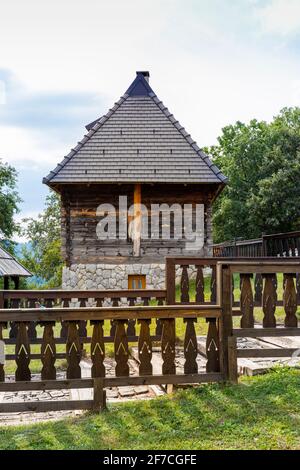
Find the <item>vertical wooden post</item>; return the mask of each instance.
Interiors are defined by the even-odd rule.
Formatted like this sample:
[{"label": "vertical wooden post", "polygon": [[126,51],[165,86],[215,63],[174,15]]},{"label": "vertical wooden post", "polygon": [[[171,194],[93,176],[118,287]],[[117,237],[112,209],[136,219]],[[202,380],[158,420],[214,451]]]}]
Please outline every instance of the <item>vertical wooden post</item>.
[{"label": "vertical wooden post", "polygon": [[94,394],[93,395],[93,409],[95,412],[99,412],[105,410],[106,408],[106,392],[104,388],[104,379],[100,377],[96,377],[98,378],[94,378],[94,385],[93,390]]},{"label": "vertical wooden post", "polygon": [[152,343],[150,333],[150,328],[151,320],[147,319],[142,319],[144,320],[139,320],[140,325],[141,325],[139,338],[138,343],[138,351],[140,364],[139,367],[139,375],[152,375],[153,370],[151,361],[152,357]]},{"label": "vertical wooden post", "polygon": [[23,322],[18,322],[17,325],[18,332],[17,335],[15,353],[16,351],[16,361],[17,367],[15,373],[15,381],[31,381],[31,374],[29,366],[30,362],[30,345],[28,336],[27,323]]},{"label": "vertical wooden post", "polygon": [[205,301],[204,296],[204,281],[203,270],[203,266],[199,265],[195,265],[196,270],[197,268],[196,283],[196,299],[195,299],[197,303],[202,303]]},{"label": "vertical wooden post", "polygon": [[141,240],[141,184],[135,184],[134,187],[134,207],[133,228],[134,226],[133,233],[133,256],[138,257],[140,256]]},{"label": "vertical wooden post", "polygon": [[184,372],[186,374],[194,374],[198,373],[197,354],[198,354],[197,341],[195,330],[194,322],[198,322],[196,318],[185,318],[183,323],[186,323],[186,329],[184,341],[184,357],[185,355]]},{"label": "vertical wooden post", "polygon": [[189,303],[189,282],[188,269],[188,265],[181,265],[182,271],[180,286],[181,288],[181,303]]},{"label": "vertical wooden post", "polygon": [[220,352],[218,333],[217,327],[217,323],[215,318],[210,318],[206,320],[208,323],[208,329],[206,345],[206,353],[207,357],[206,372],[220,372],[220,363],[219,350]]},{"label": "vertical wooden post", "polygon": [[[9,278],[5,276],[4,276],[3,280],[4,286],[4,290],[9,290]],[[4,300],[4,308],[8,308],[8,300],[6,300],[8,299]]]},{"label": "vertical wooden post", "polygon": [[[0,382],[4,382],[5,378],[4,363],[0,363]],[[0,323],[0,340],[3,341],[3,328],[6,328],[7,326],[7,324],[5,323]],[[5,353],[5,348],[4,343],[2,343],[4,351],[2,352]]]},{"label": "vertical wooden post", "polygon": [[80,366],[81,354],[81,346],[79,338],[79,334],[77,324],[79,322],[73,321],[68,321],[68,333],[66,345],[67,369],[67,379],[81,378],[81,370]]},{"label": "vertical wooden post", "polygon": [[230,267],[227,265],[218,265],[218,269],[220,269],[222,274],[222,279],[220,288],[221,290],[222,316],[219,322],[219,333],[220,355],[220,370],[224,375],[224,379],[227,380],[228,378],[228,337],[232,335],[232,329],[233,325],[232,320],[232,277]]},{"label": "vertical wooden post", "polygon": [[264,316],[263,321],[263,328],[270,328],[268,327],[275,328],[276,326],[276,320],[275,315],[277,299],[276,280],[275,274],[262,274],[265,279],[263,294],[263,301],[262,299]]},{"label": "vertical wooden post", "polygon": [[129,376],[129,367],[128,362],[129,356],[128,341],[125,328],[126,320],[115,320],[116,330],[114,342],[115,360],[116,362],[115,373],[117,377]]},{"label": "vertical wooden post", "polygon": [[242,317],[241,318],[241,328],[254,328],[254,314],[253,316],[254,306],[253,295],[251,283],[251,279],[253,276],[253,274],[240,274],[241,282],[241,288],[240,305]]},{"label": "vertical wooden post", "polygon": [[2,290],[0,293],[0,309],[3,309],[4,307],[4,293]]},{"label": "vertical wooden post", "polygon": [[14,283],[15,289],[15,290],[19,290],[19,276],[15,276],[12,278]]},{"label": "vertical wooden post", "polygon": [[216,266],[214,265],[211,266],[212,271],[211,276],[211,286],[210,284],[211,292],[210,299],[212,303],[216,303]]},{"label": "vertical wooden post", "polygon": [[54,325],[55,327],[55,322],[42,322],[40,325],[44,327],[41,349],[41,359],[43,366],[41,372],[41,376],[42,380],[56,380],[56,370],[55,366],[56,354],[56,347],[53,329]]},{"label": "vertical wooden post", "polygon": [[286,274],[284,278],[285,279],[284,286],[283,302],[284,308],[286,314],[285,319],[285,327],[297,327],[297,322],[298,322],[296,314],[297,310],[297,295],[294,282],[294,274]]},{"label": "vertical wooden post", "polygon": [[236,384],[238,381],[237,358],[237,341],[235,337],[229,335],[228,340],[228,380],[232,383]]},{"label": "vertical wooden post", "polygon": [[163,326],[162,333],[161,346],[163,363],[162,366],[162,371],[163,375],[171,375],[176,373],[175,358],[175,319],[162,319]]},{"label": "vertical wooden post", "polygon": [[92,367],[91,372],[93,378],[100,377],[105,377],[105,365],[104,367],[105,350],[104,335],[103,331],[104,321],[100,320],[101,321],[93,321],[89,322],[93,325],[93,330],[91,342],[91,351]]},{"label": "vertical wooden post", "polygon": [[175,286],[176,282],[175,275],[175,264],[174,259],[170,258],[166,258],[166,291],[167,289],[166,296],[166,303],[169,305],[174,305],[176,300],[176,295]]},{"label": "vertical wooden post", "polygon": [[9,290],[9,277],[5,276],[4,277],[4,290]]}]

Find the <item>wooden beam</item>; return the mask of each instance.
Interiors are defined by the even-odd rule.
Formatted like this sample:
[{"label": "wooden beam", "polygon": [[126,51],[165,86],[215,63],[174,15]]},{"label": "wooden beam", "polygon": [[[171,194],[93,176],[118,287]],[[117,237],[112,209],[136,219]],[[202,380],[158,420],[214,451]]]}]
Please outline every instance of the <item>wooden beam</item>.
[{"label": "wooden beam", "polygon": [[108,320],[124,319],[171,318],[190,318],[194,317],[201,318],[220,318],[221,314],[221,307],[214,305],[206,305],[192,306],[188,305],[182,306],[171,306],[166,305],[162,306],[148,306],[116,307],[94,307],[72,308],[69,307],[61,308],[25,309],[0,309],[0,322],[13,321],[25,322],[32,321],[40,322],[49,321],[60,321],[99,320],[107,319]]},{"label": "wooden beam", "polygon": [[138,257],[140,256],[141,238],[141,184],[135,184],[134,187],[134,207],[133,230],[133,256]]},{"label": "wooden beam", "polygon": [[59,299],[94,298],[127,298],[139,298],[143,297],[156,298],[166,298],[166,289],[143,289],[135,290],[125,289],[123,290],[18,290],[17,292],[8,290],[1,291],[5,299]]},{"label": "wooden beam", "polygon": [[93,409],[93,400],[70,400],[68,401],[58,401],[32,402],[10,403],[0,403],[0,413],[27,412],[46,412],[50,411],[73,410],[80,410],[78,409],[86,410]]},{"label": "wooden beam", "polygon": [[300,350],[296,348],[267,348],[263,349],[261,348],[257,348],[255,349],[237,349],[237,357],[240,358],[252,358],[256,357],[260,358],[277,357],[290,357],[296,352]]},{"label": "wooden beam", "polygon": [[[213,373],[184,374],[162,375],[154,375],[115,377],[116,376],[100,378],[103,382],[103,387],[118,387],[130,385],[158,385],[171,383],[176,384],[223,382],[225,377],[220,373],[211,372]],[[56,380],[34,381],[10,382],[6,382],[0,383],[0,392],[8,392],[38,390],[54,390],[84,388],[94,388],[94,379],[90,378],[82,379]]]},{"label": "wooden beam", "polygon": [[253,338],[260,337],[277,337],[296,336],[300,336],[300,328],[287,327],[287,328],[278,327],[276,328],[249,328],[237,329],[233,329],[233,336],[238,337],[249,337]]}]

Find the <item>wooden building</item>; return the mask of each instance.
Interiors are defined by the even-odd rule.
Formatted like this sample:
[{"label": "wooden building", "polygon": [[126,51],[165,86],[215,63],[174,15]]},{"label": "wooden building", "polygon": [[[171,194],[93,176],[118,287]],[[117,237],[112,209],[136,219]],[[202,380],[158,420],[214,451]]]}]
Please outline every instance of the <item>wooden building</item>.
[{"label": "wooden building", "polygon": [[[55,169],[44,179],[45,183],[61,195],[62,221],[62,249],[66,267],[63,274],[63,287],[74,288],[116,288],[139,287],[159,288],[164,286],[164,259],[166,255],[192,254],[197,255],[208,254],[208,247],[212,242],[211,205],[226,183],[226,178],[201,150],[187,132],[158,98],[150,86],[148,72],[137,72],[136,78],[126,92],[108,113],[86,126],[88,132]],[[175,208],[169,220],[170,238],[162,237],[164,224],[168,224],[162,215],[165,207],[160,204],[171,206],[177,203],[182,209],[186,203],[192,205],[194,218],[196,207],[203,207],[204,218],[203,241],[196,250],[191,251],[185,237],[174,239],[174,228]],[[107,240],[99,239],[97,228],[104,215],[98,209],[100,204],[111,204],[116,208],[117,220],[117,236],[124,221],[124,207],[119,209],[120,196],[127,197],[127,209],[134,203],[134,213],[125,214],[126,222],[134,222],[131,232]],[[160,212],[159,225],[151,226],[154,211]],[[142,235],[145,221],[148,221],[148,238]],[[144,217],[143,208],[148,209],[148,216]]]},{"label": "wooden building", "polygon": [[19,289],[20,278],[25,277],[29,277],[33,274],[29,271],[20,263],[7,251],[2,247],[0,245],[0,278],[3,278],[3,290],[9,290],[11,284],[10,281],[12,281],[14,289]]}]

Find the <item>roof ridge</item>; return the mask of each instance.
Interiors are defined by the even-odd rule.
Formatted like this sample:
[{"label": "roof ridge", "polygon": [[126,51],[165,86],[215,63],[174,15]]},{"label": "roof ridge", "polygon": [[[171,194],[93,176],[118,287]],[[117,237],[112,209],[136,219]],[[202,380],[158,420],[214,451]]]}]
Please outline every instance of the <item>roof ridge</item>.
[{"label": "roof ridge", "polygon": [[155,103],[163,113],[180,133],[185,139],[193,149],[202,159],[206,164],[219,179],[222,183],[226,183],[228,179],[215,164],[211,161],[209,157],[206,153],[202,151],[195,141],[193,140],[191,136],[179,122],[164,104],[158,97],[155,93],[149,95]]},{"label": "roof ridge", "polygon": [[43,183],[49,183],[54,176],[66,165],[91,138],[102,126],[115,112],[124,102],[128,97],[129,95],[125,93],[114,105],[109,111],[100,118],[92,123],[91,122],[92,127],[88,129],[89,124],[86,128],[90,131],[77,143],[75,148],[70,151],[64,158],[61,162],[57,164],[56,168],[50,172],[47,176],[43,178]]}]

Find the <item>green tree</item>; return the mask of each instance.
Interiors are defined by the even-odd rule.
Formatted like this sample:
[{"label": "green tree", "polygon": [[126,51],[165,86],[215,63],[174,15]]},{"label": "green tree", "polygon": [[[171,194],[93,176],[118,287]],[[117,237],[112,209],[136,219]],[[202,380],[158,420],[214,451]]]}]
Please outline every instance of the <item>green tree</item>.
[{"label": "green tree", "polygon": [[22,261],[31,272],[37,276],[40,285],[44,287],[59,287],[61,284],[61,278],[63,262],[61,256],[60,221],[60,201],[59,197],[56,193],[52,192],[46,197],[45,207],[44,211],[35,218],[31,218],[23,219],[23,226],[24,224],[23,235],[27,238],[29,243],[23,247],[22,252],[23,257]]},{"label": "green tree", "polygon": [[228,126],[223,129],[217,145],[208,149],[215,162],[230,181],[227,186],[214,205],[214,241],[219,242],[232,239],[237,237],[250,238],[260,237],[262,233],[274,233],[282,231],[298,230],[300,225],[300,108],[285,108],[269,123],[253,120],[247,125],[241,122]]},{"label": "green tree", "polygon": [[18,225],[14,222],[14,217],[17,212],[19,212],[18,205],[21,201],[16,190],[17,176],[17,172],[12,166],[5,164],[0,160],[0,238],[9,240],[12,236],[12,235],[18,231]]}]

